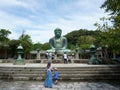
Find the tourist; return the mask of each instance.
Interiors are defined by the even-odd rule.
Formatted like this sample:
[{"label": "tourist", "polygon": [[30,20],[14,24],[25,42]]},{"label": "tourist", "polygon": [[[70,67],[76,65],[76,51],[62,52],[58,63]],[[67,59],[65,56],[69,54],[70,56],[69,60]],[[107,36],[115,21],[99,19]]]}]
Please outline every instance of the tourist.
[{"label": "tourist", "polygon": [[54,68],[54,77],[53,75],[54,80],[54,84],[58,84],[58,69],[56,68]]},{"label": "tourist", "polygon": [[52,88],[52,72],[51,63],[49,61],[46,68],[46,75],[44,83],[44,87],[47,88]]},{"label": "tourist", "polygon": [[67,57],[68,59],[66,52],[63,54],[64,64],[67,63]]},{"label": "tourist", "polygon": [[48,51],[45,55],[45,58],[48,59],[49,58],[48,53]]},{"label": "tourist", "polygon": [[52,60],[53,59],[53,55],[50,51],[49,56],[50,60]]},{"label": "tourist", "polygon": [[71,59],[69,57],[68,59],[68,63],[71,63]]}]

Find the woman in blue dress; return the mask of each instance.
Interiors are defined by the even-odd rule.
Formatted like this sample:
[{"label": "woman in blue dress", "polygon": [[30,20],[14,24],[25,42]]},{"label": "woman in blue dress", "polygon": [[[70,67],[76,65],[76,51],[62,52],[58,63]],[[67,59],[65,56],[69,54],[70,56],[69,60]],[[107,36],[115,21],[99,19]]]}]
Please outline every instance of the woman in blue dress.
[{"label": "woman in blue dress", "polygon": [[44,87],[47,88],[52,88],[52,73],[51,64],[52,63],[48,62],[46,72],[46,77],[44,83]]}]

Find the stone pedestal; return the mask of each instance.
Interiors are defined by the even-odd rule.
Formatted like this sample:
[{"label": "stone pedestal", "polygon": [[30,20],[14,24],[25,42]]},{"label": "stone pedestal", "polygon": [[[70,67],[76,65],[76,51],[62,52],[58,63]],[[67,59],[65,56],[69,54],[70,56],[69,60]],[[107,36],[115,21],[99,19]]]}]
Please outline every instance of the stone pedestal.
[{"label": "stone pedestal", "polygon": [[40,57],[40,52],[38,52],[37,55],[37,60],[38,60],[42,59]]},{"label": "stone pedestal", "polygon": [[80,53],[76,52],[75,59],[79,59],[79,54]]}]

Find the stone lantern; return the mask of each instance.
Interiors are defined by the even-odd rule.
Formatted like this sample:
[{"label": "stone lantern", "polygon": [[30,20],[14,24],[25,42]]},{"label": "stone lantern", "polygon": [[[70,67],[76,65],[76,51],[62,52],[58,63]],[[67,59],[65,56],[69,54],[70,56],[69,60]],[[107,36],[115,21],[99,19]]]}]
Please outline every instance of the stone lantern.
[{"label": "stone lantern", "polygon": [[17,49],[18,57],[15,62],[15,64],[25,64],[22,58],[23,51],[23,47],[20,45],[22,44],[20,44]]},{"label": "stone lantern", "polygon": [[97,64],[98,62],[98,61],[95,56],[96,51],[96,47],[92,44],[90,47],[90,57],[89,64]]}]

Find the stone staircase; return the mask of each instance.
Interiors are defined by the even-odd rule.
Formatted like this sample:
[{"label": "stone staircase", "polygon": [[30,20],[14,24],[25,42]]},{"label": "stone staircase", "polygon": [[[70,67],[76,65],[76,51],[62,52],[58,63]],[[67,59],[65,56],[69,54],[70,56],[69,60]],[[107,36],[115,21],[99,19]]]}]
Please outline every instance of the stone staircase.
[{"label": "stone staircase", "polygon": [[[59,68],[59,64],[57,67],[59,72],[59,80],[72,80],[77,81],[75,80],[82,81],[88,81],[95,80],[93,81],[104,80],[120,80],[120,65],[87,65],[79,66],[75,66],[75,63],[73,68],[72,66],[67,67],[68,64],[65,64],[67,65],[62,67],[60,66]],[[4,66],[0,66],[0,79],[15,80],[44,80],[45,78],[45,67],[41,67],[35,66],[37,67],[22,66],[24,67],[20,66],[21,67],[17,66],[16,67],[14,66],[9,66],[11,67]]]}]

